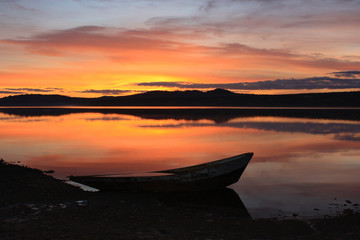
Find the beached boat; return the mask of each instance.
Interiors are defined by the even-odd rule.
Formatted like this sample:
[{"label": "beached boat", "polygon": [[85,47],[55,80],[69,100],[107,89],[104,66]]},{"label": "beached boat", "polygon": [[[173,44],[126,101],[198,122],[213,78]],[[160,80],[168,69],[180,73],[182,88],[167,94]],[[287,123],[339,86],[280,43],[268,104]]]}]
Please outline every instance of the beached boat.
[{"label": "beached boat", "polygon": [[69,176],[69,180],[76,182],[92,187],[96,188],[102,191],[140,191],[161,192],[206,191],[220,189],[237,182],[241,176],[254,153],[246,153],[244,154],[207,163],[181,168],[160,171],[141,173],[118,174],[102,175],[80,176]]}]

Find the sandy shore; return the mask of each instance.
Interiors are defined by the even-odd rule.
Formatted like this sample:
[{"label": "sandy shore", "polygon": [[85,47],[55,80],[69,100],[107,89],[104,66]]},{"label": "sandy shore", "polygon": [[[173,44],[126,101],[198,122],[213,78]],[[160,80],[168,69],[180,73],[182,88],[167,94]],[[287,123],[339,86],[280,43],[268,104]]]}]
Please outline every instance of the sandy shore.
[{"label": "sandy shore", "polygon": [[204,196],[194,195],[167,195],[136,193],[85,192],[45,174],[38,170],[0,161],[0,239],[119,239],[287,239],[360,239],[360,214],[349,211],[340,216],[324,219],[251,219],[246,210],[237,199],[233,197],[231,191],[214,192]]}]

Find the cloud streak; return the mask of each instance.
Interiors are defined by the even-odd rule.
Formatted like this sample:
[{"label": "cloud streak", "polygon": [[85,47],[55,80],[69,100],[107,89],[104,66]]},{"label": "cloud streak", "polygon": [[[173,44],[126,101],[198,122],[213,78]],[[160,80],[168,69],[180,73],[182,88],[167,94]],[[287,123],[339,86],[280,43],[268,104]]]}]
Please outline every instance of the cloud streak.
[{"label": "cloud streak", "polygon": [[144,49],[148,50],[159,49],[175,49],[179,43],[170,40],[172,33],[164,31],[132,30],[109,28],[97,26],[83,26],[79,27],[55,31],[51,31],[31,36],[31,37],[23,39],[9,39],[3,40],[0,42],[7,44],[21,45],[26,47],[27,50],[35,54],[55,56],[61,55],[65,52],[77,51],[81,49],[92,51],[116,50],[120,51],[126,49]]},{"label": "cloud streak", "polygon": [[90,89],[86,90],[80,92],[82,93],[92,93],[106,95],[123,95],[123,94],[136,92],[138,91],[129,90],[125,90],[109,89],[96,90],[94,89]]},{"label": "cloud streak", "polygon": [[329,73],[339,78],[345,77],[346,78],[360,78],[360,71],[342,71],[338,72],[335,72]]},{"label": "cloud streak", "polygon": [[295,89],[299,90],[301,89],[308,90],[331,89],[360,89],[360,79],[348,79],[325,77],[312,77],[314,78],[294,79],[283,79],[263,81],[253,82],[222,83],[199,83],[177,82],[146,82],[138,83],[137,86],[158,87],[165,87],[185,89],[198,89],[221,88],[237,90],[288,90]]},{"label": "cloud streak", "polygon": [[61,88],[0,88],[0,94],[21,94],[38,93],[46,93],[61,92],[65,89]]}]

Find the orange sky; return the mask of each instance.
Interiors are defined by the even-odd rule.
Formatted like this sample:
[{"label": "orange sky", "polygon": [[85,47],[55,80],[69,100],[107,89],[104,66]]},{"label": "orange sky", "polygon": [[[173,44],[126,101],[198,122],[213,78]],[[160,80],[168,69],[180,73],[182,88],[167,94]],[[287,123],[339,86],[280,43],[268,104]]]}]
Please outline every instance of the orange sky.
[{"label": "orange sky", "polygon": [[315,92],[360,90],[360,33],[358,29],[360,5],[359,1],[324,0],[313,2],[299,0],[287,1],[238,0],[180,1],[154,1],[148,0],[124,1],[106,0],[77,1],[73,0],[57,1],[14,0],[0,2],[0,67],[0,96],[28,93],[59,94],[88,97],[106,95],[120,95],[151,90],[180,90],[192,89],[207,90],[220,87],[238,92],[263,93]]}]

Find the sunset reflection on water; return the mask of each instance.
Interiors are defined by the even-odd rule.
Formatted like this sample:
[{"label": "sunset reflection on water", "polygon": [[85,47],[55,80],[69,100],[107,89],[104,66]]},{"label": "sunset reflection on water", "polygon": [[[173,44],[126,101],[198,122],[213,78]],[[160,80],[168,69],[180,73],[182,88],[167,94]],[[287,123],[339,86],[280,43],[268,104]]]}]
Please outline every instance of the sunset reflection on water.
[{"label": "sunset reflection on water", "polygon": [[[128,114],[83,112],[63,115],[53,115],[25,116],[0,113],[0,142],[1,158],[44,170],[55,170],[54,176],[63,179],[70,175],[111,174],[125,172],[162,170],[198,164],[248,152],[255,152],[254,156],[239,182],[231,186],[240,196],[249,210],[255,216],[270,216],[293,213],[305,215],[313,215],[319,212],[328,213],[334,210],[327,206],[335,199],[349,199],[360,202],[360,177],[360,121],[282,117],[276,116],[254,116],[240,117],[219,121],[204,117],[194,119],[166,117],[144,117]],[[318,212],[314,212],[314,208],[320,208]]]}]

